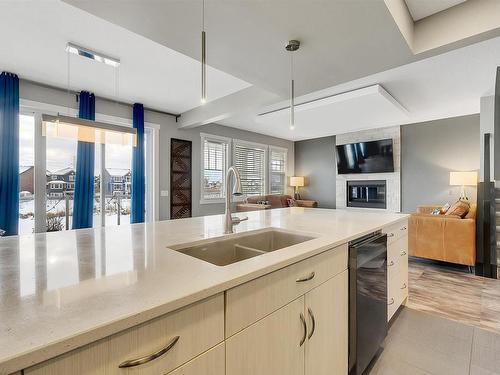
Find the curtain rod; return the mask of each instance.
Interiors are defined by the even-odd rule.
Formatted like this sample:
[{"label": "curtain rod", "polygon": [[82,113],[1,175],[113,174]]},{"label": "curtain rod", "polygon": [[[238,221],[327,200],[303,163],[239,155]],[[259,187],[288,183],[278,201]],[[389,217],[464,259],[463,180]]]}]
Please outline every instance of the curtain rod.
[{"label": "curtain rod", "polygon": [[[27,79],[19,79],[22,81],[42,87],[56,90],[61,91],[65,93],[69,93],[78,97],[80,93],[79,91],[71,90],[66,90],[56,86],[35,81]],[[154,112],[170,116],[175,117],[175,121],[177,122],[179,117],[181,117],[181,114],[177,114],[156,109],[144,106],[144,110],[147,111]],[[132,107],[132,104],[126,102],[114,100],[102,97],[96,96],[96,98],[118,104],[127,106]]]}]

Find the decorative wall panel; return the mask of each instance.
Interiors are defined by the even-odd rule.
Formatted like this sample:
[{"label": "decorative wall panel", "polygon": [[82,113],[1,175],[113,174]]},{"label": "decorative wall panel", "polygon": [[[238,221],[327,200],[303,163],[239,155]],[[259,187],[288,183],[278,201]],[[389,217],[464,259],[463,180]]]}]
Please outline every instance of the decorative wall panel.
[{"label": "decorative wall panel", "polygon": [[171,138],[171,156],[170,179],[170,219],[188,218],[192,216],[192,141],[183,140]]}]

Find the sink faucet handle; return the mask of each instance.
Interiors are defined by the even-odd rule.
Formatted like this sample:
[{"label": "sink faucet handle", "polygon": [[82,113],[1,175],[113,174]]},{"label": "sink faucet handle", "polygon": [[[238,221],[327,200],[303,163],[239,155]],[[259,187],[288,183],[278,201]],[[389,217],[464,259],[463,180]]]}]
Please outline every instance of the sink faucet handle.
[{"label": "sink faucet handle", "polygon": [[243,221],[249,220],[248,219],[248,217],[243,217],[241,218],[236,216],[232,216],[232,220],[233,224],[237,224]]}]

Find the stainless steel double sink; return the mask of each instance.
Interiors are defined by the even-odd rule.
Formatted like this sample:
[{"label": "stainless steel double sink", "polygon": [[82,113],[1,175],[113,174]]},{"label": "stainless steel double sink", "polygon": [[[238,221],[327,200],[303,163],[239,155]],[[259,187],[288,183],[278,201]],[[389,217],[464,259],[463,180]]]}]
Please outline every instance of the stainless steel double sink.
[{"label": "stainless steel double sink", "polygon": [[240,261],[285,248],[311,240],[317,237],[275,228],[268,228],[266,229],[253,231],[205,241],[178,245],[169,248],[182,253],[194,257],[218,266],[226,266]]}]

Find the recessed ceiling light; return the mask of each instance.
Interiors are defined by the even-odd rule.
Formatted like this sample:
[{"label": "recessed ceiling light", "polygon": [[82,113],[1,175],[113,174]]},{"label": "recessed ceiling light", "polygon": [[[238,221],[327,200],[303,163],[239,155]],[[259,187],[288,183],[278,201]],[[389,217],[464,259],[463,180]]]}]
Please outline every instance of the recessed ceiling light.
[{"label": "recessed ceiling light", "polygon": [[101,63],[114,67],[118,67],[120,64],[120,60],[91,50],[74,44],[69,42],[66,47],[66,51],[73,54],[88,58]]}]

